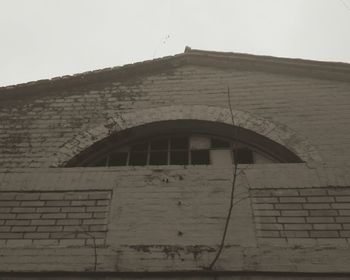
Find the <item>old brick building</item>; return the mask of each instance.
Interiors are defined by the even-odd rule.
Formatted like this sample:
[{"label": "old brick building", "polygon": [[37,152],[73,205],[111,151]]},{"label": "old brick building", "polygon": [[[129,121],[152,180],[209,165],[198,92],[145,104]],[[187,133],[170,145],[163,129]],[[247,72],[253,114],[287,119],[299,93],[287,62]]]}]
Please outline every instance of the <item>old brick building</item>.
[{"label": "old brick building", "polygon": [[[350,65],[346,64],[192,50],[188,48],[183,54],[130,65],[8,87],[0,88],[0,279],[37,278],[41,276],[58,279],[111,279],[152,277],[156,278],[197,279],[304,279],[308,278],[345,279],[350,278],[350,171]],[[229,211],[232,185],[234,189],[233,205],[224,246],[220,247]],[[221,247],[222,251],[216,262],[210,266]]]}]

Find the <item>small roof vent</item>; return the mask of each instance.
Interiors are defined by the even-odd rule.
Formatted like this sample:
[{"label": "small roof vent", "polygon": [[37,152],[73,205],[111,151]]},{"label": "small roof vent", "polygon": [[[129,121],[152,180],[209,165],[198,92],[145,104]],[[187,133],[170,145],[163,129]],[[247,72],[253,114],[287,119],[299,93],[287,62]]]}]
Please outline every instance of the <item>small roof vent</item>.
[{"label": "small roof vent", "polygon": [[185,53],[190,52],[191,51],[191,47],[187,46],[186,45],[184,52]]}]

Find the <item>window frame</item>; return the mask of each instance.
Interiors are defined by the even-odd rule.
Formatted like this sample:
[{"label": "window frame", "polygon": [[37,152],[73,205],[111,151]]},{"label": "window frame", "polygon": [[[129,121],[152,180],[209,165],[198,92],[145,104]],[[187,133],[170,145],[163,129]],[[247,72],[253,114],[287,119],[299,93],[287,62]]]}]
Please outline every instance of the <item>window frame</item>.
[{"label": "window frame", "polygon": [[145,139],[149,140],[153,138],[168,137],[171,135],[200,135],[237,142],[261,153],[269,158],[275,159],[275,161],[282,163],[299,163],[303,162],[299,157],[285,147],[271,140],[266,137],[249,130],[243,128],[221,123],[205,121],[187,120],[179,120],[175,121],[168,121],[156,122],[127,129],[121,131],[113,134],[106,138],[94,144],[81,153],[70,160],[65,167],[87,166],[87,162],[91,162],[97,157],[102,154],[130,144]]}]

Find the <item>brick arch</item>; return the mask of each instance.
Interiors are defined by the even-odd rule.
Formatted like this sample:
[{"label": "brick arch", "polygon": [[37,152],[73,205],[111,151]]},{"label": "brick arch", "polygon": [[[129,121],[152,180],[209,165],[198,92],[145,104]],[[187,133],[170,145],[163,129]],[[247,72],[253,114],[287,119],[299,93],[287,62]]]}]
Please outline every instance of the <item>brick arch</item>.
[{"label": "brick arch", "polygon": [[[222,123],[232,125],[231,113],[229,109],[218,107],[198,105],[190,106],[182,106],[168,106],[157,108],[151,108],[131,112],[117,113],[103,124],[80,133],[65,143],[55,155],[53,160],[50,165],[52,167],[64,166],[69,160],[97,142],[111,135],[130,128],[151,123],[162,121],[185,120],[198,120]],[[289,128],[266,119],[252,115],[242,111],[233,110],[235,125],[250,130],[284,146],[305,162],[320,161],[321,159],[315,148],[305,139]]]}]

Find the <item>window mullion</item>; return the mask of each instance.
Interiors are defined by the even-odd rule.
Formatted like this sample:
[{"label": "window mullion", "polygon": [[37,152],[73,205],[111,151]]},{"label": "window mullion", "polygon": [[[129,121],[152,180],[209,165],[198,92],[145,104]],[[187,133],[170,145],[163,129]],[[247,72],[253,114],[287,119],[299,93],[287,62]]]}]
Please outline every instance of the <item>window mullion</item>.
[{"label": "window mullion", "polygon": [[146,166],[150,165],[150,156],[151,146],[150,142],[148,142],[147,151],[147,155]]},{"label": "window mullion", "polygon": [[170,165],[171,147],[171,141],[170,139],[172,138],[168,138],[167,143],[167,165]]},{"label": "window mullion", "polygon": [[130,149],[127,153],[126,167],[127,166],[129,166],[130,158]]}]

